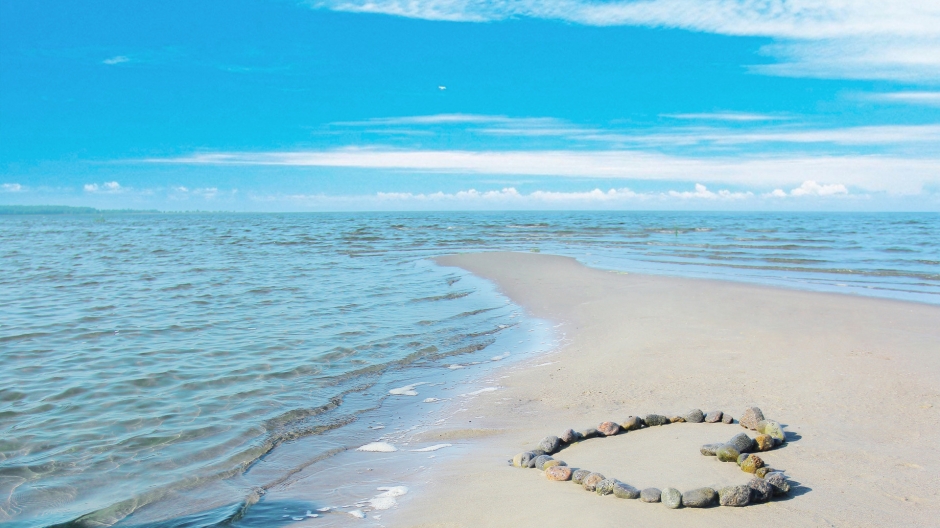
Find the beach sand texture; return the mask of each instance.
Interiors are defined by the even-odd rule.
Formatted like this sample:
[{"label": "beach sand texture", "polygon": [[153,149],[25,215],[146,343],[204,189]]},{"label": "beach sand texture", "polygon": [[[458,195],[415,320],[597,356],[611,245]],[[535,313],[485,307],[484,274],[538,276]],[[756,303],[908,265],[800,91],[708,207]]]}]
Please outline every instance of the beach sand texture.
[{"label": "beach sand texture", "polygon": [[[550,320],[566,338],[561,350],[506,370],[498,391],[480,395],[468,405],[466,429],[437,433],[449,441],[475,435],[472,454],[434,469],[430,483],[382,521],[391,526],[442,527],[517,526],[939,526],[940,512],[940,307],[851,296],[779,289],[737,283],[618,273],[588,268],[570,258],[522,253],[484,253],[442,257],[439,264],[460,267],[491,280],[533,316]],[[769,466],[785,470],[794,487],[789,497],[746,508],[668,509],[662,505],[595,495],[573,483],[547,481],[537,469],[515,469],[505,463],[515,453],[533,448],[542,437],[646,413],[683,414],[693,408],[727,411],[737,418],[752,404],[786,426],[791,442],[762,456]],[[745,484],[750,476],[733,464],[700,455],[701,444],[726,441],[743,430],[739,425],[678,423],[576,444],[555,456],[572,466],[590,469],[640,488],[693,487]],[[482,429],[496,434],[474,434]]]}]

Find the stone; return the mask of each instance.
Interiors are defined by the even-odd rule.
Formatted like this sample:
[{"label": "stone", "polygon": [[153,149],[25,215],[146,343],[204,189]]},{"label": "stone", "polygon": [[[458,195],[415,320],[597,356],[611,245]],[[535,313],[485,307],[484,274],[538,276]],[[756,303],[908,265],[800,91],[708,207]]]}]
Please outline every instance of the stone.
[{"label": "stone", "polygon": [[665,416],[653,414],[649,414],[643,419],[646,425],[651,427],[654,426],[660,426],[669,423],[669,419]]},{"label": "stone", "polygon": [[524,453],[519,453],[515,455],[511,461],[512,467],[523,468],[527,467],[528,460],[526,457],[526,464],[523,464],[523,460],[526,456],[528,452],[522,452]]},{"label": "stone", "polygon": [[768,473],[763,480],[773,487],[773,496],[785,495],[789,492],[790,488],[789,484],[786,480],[785,475],[781,472],[777,471]]},{"label": "stone", "polygon": [[544,473],[546,478],[553,481],[566,481],[571,479],[572,475],[571,467],[557,465],[548,468]]},{"label": "stone", "polygon": [[553,454],[558,451],[562,440],[555,436],[548,436],[539,441],[538,448],[543,450],[545,454],[549,455]]},{"label": "stone", "polygon": [[693,409],[686,414],[685,418],[686,422],[693,423],[700,423],[704,421],[704,416],[703,412],[699,409]]},{"label": "stone", "polygon": [[588,428],[578,433],[582,440],[583,440],[600,436],[600,432],[593,428]]},{"label": "stone", "polygon": [[606,478],[600,473],[593,472],[583,479],[582,485],[586,491],[595,491],[596,485],[600,482]]},{"label": "stone", "polygon": [[732,416],[726,413],[723,413],[722,419],[722,423],[726,424],[730,424],[734,423],[734,420]]},{"label": "stone", "polygon": [[747,453],[742,453],[737,457],[736,462],[738,466],[741,466],[742,462],[749,456]]},{"label": "stone", "polygon": [[767,466],[763,466],[765,467],[758,468],[755,473],[756,476],[761,479],[765,478],[767,474],[774,471],[773,469]]},{"label": "stone", "polygon": [[530,468],[534,467],[534,461],[537,455],[531,451],[527,451],[519,454],[514,457],[513,461],[513,465],[517,467],[524,468]]},{"label": "stone", "polygon": [[540,455],[535,458],[534,464],[534,468],[541,470],[544,470],[543,464],[548,461],[549,461],[554,459],[549,455]]},{"label": "stone", "polygon": [[750,502],[750,497],[751,491],[749,487],[745,485],[740,485],[738,486],[730,486],[722,488],[719,492],[719,504],[722,506],[738,507],[745,506]]},{"label": "stone", "polygon": [[775,440],[775,443],[781,444],[786,442],[785,434],[782,426],[777,421],[767,421],[760,432],[769,436]]},{"label": "stone", "polygon": [[694,508],[701,508],[713,505],[716,499],[717,495],[714,489],[706,487],[703,487],[682,493],[681,498],[683,506]]},{"label": "stone", "polygon": [[731,438],[726,444],[734,447],[739,453],[750,452],[754,450],[754,441],[746,434],[742,432]]},{"label": "stone", "polygon": [[716,423],[721,421],[723,415],[723,411],[711,411],[706,414],[704,421],[707,423]]},{"label": "stone", "polygon": [[620,424],[622,429],[626,432],[637,430],[643,427],[644,423],[642,418],[634,416],[629,416],[625,421]]},{"label": "stone", "polygon": [[531,452],[536,456],[547,455],[548,453],[544,450],[538,447],[531,450]]},{"label": "stone", "polygon": [[580,485],[583,484],[583,479],[587,477],[587,476],[591,474],[591,470],[581,469],[577,469],[572,472],[572,481],[575,483]]},{"label": "stone", "polygon": [[748,486],[751,490],[751,501],[756,503],[769,501],[773,493],[773,487],[763,479],[759,478],[753,478],[748,482]]},{"label": "stone", "polygon": [[605,436],[612,436],[617,434],[620,430],[620,425],[614,422],[607,421],[600,424],[597,428],[598,431]]},{"label": "stone", "polygon": [[580,434],[572,429],[568,429],[562,433],[560,437],[559,437],[562,443],[569,444],[576,442],[580,440]]},{"label": "stone", "polygon": [[714,443],[710,444],[706,444],[701,446],[700,451],[702,455],[709,456],[715,456],[718,449],[724,445],[720,443]]},{"label": "stone", "polygon": [[669,419],[670,423],[681,423],[685,422],[685,418],[681,416],[674,416]]},{"label": "stone", "polygon": [[772,437],[766,434],[760,434],[754,438],[757,450],[762,452],[771,450],[774,446],[774,441]]},{"label": "stone", "polygon": [[757,423],[764,419],[764,416],[761,410],[757,407],[752,407],[745,410],[740,419],[739,422],[742,427],[753,430],[757,430]]},{"label": "stone", "polygon": [[763,467],[764,463],[761,458],[754,454],[749,454],[746,458],[740,465],[741,469],[745,472],[750,473],[755,473],[757,469]]},{"label": "stone", "polygon": [[595,492],[599,495],[609,495],[613,493],[613,488],[615,483],[617,482],[616,479],[605,479],[598,482],[595,486]]},{"label": "stone", "polygon": [[653,503],[660,502],[661,496],[661,491],[657,488],[644,488],[640,493],[640,501],[648,503]]},{"label": "stone", "polygon": [[725,462],[736,462],[738,457],[740,454],[733,446],[726,444],[720,447],[716,452],[716,455],[720,461]]},{"label": "stone", "polygon": [[565,462],[561,460],[557,460],[553,459],[547,461],[542,464],[542,469],[543,471],[556,466],[568,466]]},{"label": "stone", "polygon": [[633,487],[620,481],[616,481],[613,486],[613,492],[614,496],[618,498],[631,499],[637,499],[640,495],[640,491]]},{"label": "stone", "polygon": [[661,501],[667,508],[676,509],[682,505],[682,494],[676,488],[665,488],[661,494]]}]

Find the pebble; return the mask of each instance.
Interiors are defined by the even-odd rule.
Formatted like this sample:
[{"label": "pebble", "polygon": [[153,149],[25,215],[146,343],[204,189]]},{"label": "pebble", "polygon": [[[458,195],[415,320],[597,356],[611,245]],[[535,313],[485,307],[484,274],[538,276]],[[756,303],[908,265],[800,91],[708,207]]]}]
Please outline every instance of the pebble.
[{"label": "pebble", "polygon": [[726,424],[730,424],[734,423],[734,420],[732,416],[726,413],[724,413],[722,417],[722,423]]},{"label": "pebble", "polygon": [[746,485],[741,485],[739,486],[730,486],[722,488],[719,492],[719,504],[722,506],[738,507],[745,506],[750,502],[751,489]]},{"label": "pebble", "polygon": [[742,453],[737,457],[736,462],[739,467],[743,462],[749,455],[746,453]]},{"label": "pebble", "polygon": [[524,453],[519,453],[514,456],[511,462],[512,466],[520,468],[524,468],[527,467],[527,458],[524,465],[523,461],[527,454],[527,452],[522,452]]},{"label": "pebble", "polygon": [[548,461],[553,460],[553,458],[549,455],[540,455],[534,459],[534,468],[541,470],[544,470],[543,464]]},{"label": "pebble", "polygon": [[620,425],[614,422],[606,421],[602,423],[597,427],[598,431],[605,436],[612,436],[617,434],[621,430]]},{"label": "pebble", "polygon": [[740,419],[739,422],[741,426],[753,430],[757,430],[757,423],[765,419],[761,410],[757,407],[752,407],[745,410]]},{"label": "pebble", "polygon": [[755,473],[756,476],[761,479],[765,478],[767,474],[774,471],[773,469],[767,466],[766,466],[759,468]]},{"label": "pebble", "polygon": [[582,440],[596,437],[601,435],[598,430],[593,428],[588,428],[578,433]]},{"label": "pebble", "polygon": [[554,436],[548,436],[539,441],[538,448],[543,450],[547,454],[552,454],[558,451],[561,441],[558,437]]},{"label": "pebble", "polygon": [[596,485],[600,482],[606,478],[600,473],[593,472],[583,479],[582,485],[586,491],[595,491]]},{"label": "pebble", "polygon": [[591,474],[590,470],[583,469],[573,470],[572,477],[572,481],[577,484],[583,484],[583,479],[587,477],[587,476]]},{"label": "pebble", "polygon": [[[533,468],[535,465],[535,460],[538,455],[531,451],[528,451],[516,456],[520,456],[520,462],[518,467],[525,468]],[[514,460],[514,466],[515,464],[515,458]]]},{"label": "pebble", "polygon": [[547,461],[542,464],[542,469],[543,471],[556,466],[568,466],[564,461],[552,459]]},{"label": "pebble", "polygon": [[701,446],[700,451],[702,455],[709,456],[715,456],[718,449],[724,445],[720,443],[714,443],[710,444],[706,444]]},{"label": "pebble", "polygon": [[670,423],[682,423],[686,421],[684,417],[680,416],[674,416],[669,419]]},{"label": "pebble", "polygon": [[725,462],[736,462],[738,457],[740,454],[733,446],[726,444],[720,447],[716,452],[716,455],[720,461]]},{"label": "pebble", "polygon": [[706,414],[704,420],[707,423],[716,423],[721,421],[723,415],[723,411],[711,411]]},{"label": "pebble", "polygon": [[613,489],[617,479],[604,479],[595,484],[595,492],[599,495],[609,495],[613,493]]},{"label": "pebble", "polygon": [[758,451],[767,451],[773,449],[774,445],[774,440],[770,435],[764,434],[760,434],[754,438],[755,443]]},{"label": "pebble", "polygon": [[786,437],[783,428],[777,421],[766,421],[766,422],[760,432],[769,436],[774,439],[778,443],[786,443]]},{"label": "pebble", "polygon": [[669,419],[665,416],[653,414],[648,414],[643,420],[647,426],[660,426],[669,423]]},{"label": "pebble", "polygon": [[665,488],[661,494],[661,501],[667,508],[676,509],[682,505],[682,494],[676,488]]},{"label": "pebble", "polygon": [[703,412],[699,409],[693,409],[686,414],[685,418],[686,422],[693,423],[699,423],[703,422],[705,418]]},{"label": "pebble", "polygon": [[637,499],[640,495],[640,491],[633,487],[620,481],[616,481],[613,486],[613,493],[615,497],[626,499]]},{"label": "pebble", "polygon": [[572,429],[568,429],[562,433],[559,439],[566,444],[570,444],[576,442],[580,440],[580,434]]},{"label": "pebble", "polygon": [[773,487],[773,493],[775,496],[784,495],[788,493],[790,489],[789,483],[787,482],[783,472],[776,471],[768,473],[765,477],[764,480]]},{"label": "pebble", "polygon": [[706,487],[683,492],[682,495],[682,504],[687,507],[698,508],[711,506],[715,501],[717,495],[714,489]]},{"label": "pebble", "polygon": [[755,473],[757,469],[763,467],[764,463],[761,458],[754,454],[749,454],[746,458],[741,464],[740,466],[743,471],[749,473]]},{"label": "pebble", "polygon": [[726,444],[734,447],[740,453],[753,451],[754,441],[746,434],[742,432],[731,438]]},{"label": "pebble", "polygon": [[749,481],[748,486],[751,490],[751,502],[764,502],[769,501],[773,493],[773,487],[763,479],[758,478],[754,478]]},{"label": "pebble", "polygon": [[545,472],[545,477],[550,480],[555,481],[566,481],[572,478],[572,470],[566,466],[557,465],[548,468]]},{"label": "pebble", "polygon": [[625,421],[620,424],[622,429],[626,432],[637,430],[643,427],[644,423],[642,418],[634,416],[629,416]]},{"label": "pebble", "polygon": [[640,501],[648,503],[653,503],[660,502],[661,498],[661,491],[657,488],[644,488],[640,493]]}]

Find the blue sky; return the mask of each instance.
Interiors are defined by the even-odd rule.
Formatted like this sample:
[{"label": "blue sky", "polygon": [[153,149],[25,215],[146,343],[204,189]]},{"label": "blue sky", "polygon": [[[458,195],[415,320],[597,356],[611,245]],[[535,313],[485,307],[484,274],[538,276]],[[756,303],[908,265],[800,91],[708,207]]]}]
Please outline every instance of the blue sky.
[{"label": "blue sky", "polygon": [[383,209],[683,209],[940,210],[940,6],[935,2],[878,2],[739,0],[559,1],[407,0],[82,2],[2,0],[0,4],[0,204],[61,204],[119,208],[285,211]]}]

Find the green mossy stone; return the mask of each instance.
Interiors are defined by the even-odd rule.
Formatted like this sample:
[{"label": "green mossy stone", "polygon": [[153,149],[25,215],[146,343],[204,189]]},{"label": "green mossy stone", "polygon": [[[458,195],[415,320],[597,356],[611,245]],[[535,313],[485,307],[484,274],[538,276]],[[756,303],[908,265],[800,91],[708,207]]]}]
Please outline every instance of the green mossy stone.
[{"label": "green mossy stone", "polygon": [[616,481],[613,487],[613,492],[614,496],[618,498],[631,499],[637,499],[640,495],[640,491],[633,487],[620,481]]},{"label": "green mossy stone", "polygon": [[740,465],[742,471],[749,473],[756,473],[756,470],[763,467],[764,463],[761,458],[754,454],[750,454],[744,459]]},{"label": "green mossy stone", "polygon": [[720,461],[725,462],[736,462],[740,455],[739,451],[732,446],[725,444],[716,450],[716,455]]},{"label": "green mossy stone", "polygon": [[717,497],[717,494],[714,489],[705,487],[692,490],[682,493],[682,504],[687,507],[696,508],[701,508],[713,505]]}]

